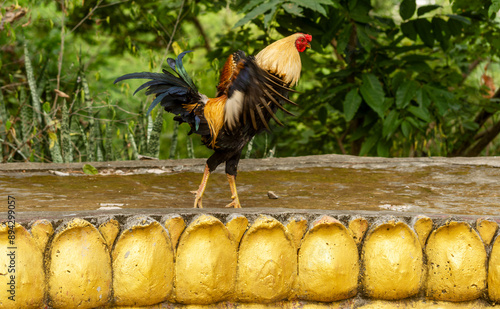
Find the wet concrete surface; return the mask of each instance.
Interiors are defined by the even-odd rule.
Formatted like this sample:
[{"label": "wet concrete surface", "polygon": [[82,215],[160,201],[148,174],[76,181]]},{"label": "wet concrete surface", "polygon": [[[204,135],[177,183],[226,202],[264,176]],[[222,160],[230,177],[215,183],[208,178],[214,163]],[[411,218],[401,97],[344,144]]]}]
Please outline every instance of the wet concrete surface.
[{"label": "wet concrete surface", "polygon": [[[386,211],[407,213],[498,216],[500,212],[500,158],[467,159],[463,158],[403,159],[360,158],[348,156],[329,155],[265,160],[242,160],[237,181],[239,197],[244,208],[261,207],[267,208],[316,209],[351,211]],[[189,208],[193,206],[194,196],[190,191],[196,190],[201,181],[204,159],[169,161],[120,162],[95,164],[101,175],[91,176],[81,174],[81,163],[66,165],[7,165],[0,165],[0,196],[12,195],[16,198],[16,210],[22,212],[47,211],[80,211],[111,210],[118,214],[121,210],[175,208]],[[204,208],[222,208],[231,201],[229,187],[222,166],[210,177],[203,201]],[[273,191],[279,199],[269,199],[268,191]]]}]

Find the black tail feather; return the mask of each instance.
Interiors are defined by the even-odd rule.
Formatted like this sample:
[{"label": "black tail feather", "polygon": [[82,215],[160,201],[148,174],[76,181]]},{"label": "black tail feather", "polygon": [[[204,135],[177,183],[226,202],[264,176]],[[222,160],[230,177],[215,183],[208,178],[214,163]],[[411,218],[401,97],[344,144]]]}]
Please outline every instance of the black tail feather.
[{"label": "black tail feather", "polygon": [[133,94],[134,95],[138,92],[145,88],[152,86],[159,85],[165,84],[164,83],[164,81],[158,80],[154,80],[147,82],[142,85],[135,90]]},{"label": "black tail feather", "polygon": [[121,81],[131,79],[148,79],[160,81],[168,82],[181,86],[187,85],[183,80],[171,74],[159,73],[142,72],[138,73],[132,73],[124,75],[118,78],[114,81],[114,85],[115,84]]},{"label": "black tail feather", "polygon": [[132,73],[124,75],[116,79],[114,83],[130,79],[149,79],[151,80],[143,84],[135,90],[134,94],[146,88],[145,95],[155,94],[156,98],[149,107],[147,113],[149,114],[155,106],[160,103],[164,107],[166,111],[179,115],[185,114],[186,112],[182,105],[196,103],[202,98],[198,92],[196,87],[184,68],[182,63],[182,59],[187,52],[183,52],[175,60],[170,58],[166,61],[176,75],[164,69],[162,73],[152,73],[148,72]]}]

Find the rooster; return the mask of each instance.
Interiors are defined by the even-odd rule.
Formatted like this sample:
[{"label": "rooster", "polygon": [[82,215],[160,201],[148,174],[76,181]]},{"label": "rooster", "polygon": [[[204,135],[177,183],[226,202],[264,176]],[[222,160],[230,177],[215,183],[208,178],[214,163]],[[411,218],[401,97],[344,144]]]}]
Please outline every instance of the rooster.
[{"label": "rooster", "polygon": [[273,118],[279,125],[283,125],[275,114],[280,108],[284,113],[292,114],[282,106],[284,102],[296,104],[288,99],[288,92],[294,91],[290,88],[298,82],[301,71],[300,53],[310,47],[312,36],[308,34],[297,33],[274,42],[265,48],[254,57],[245,55],[243,51],[238,51],[229,56],[221,71],[216,97],[211,99],[199,92],[183,66],[182,60],[187,51],[182,53],[175,59],[166,59],[175,75],[165,69],[162,73],[151,73],[147,72],[127,74],[116,79],[115,83],[129,79],[151,79],[136,90],[133,94],[147,87],[146,95],[155,93],[156,97],[149,108],[148,113],[159,103],[167,111],[176,115],[173,119],[181,123],[187,122],[192,129],[188,134],[196,133],[200,135],[203,143],[215,152],[207,160],[201,184],[196,192],[194,208],[202,208],[202,198],[210,175],[221,163],[225,162],[225,169],[230,187],[232,202],[225,207],[241,208],[236,186],[237,167],[243,147],[256,135],[264,130],[270,130],[269,121]]}]

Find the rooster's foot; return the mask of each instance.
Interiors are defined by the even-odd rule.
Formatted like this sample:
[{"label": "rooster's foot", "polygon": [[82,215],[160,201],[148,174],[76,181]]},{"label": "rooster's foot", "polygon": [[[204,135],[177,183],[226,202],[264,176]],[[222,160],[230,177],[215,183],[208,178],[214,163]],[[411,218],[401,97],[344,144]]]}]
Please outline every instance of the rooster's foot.
[{"label": "rooster's foot", "polygon": [[202,203],[202,198],[197,196],[195,199],[194,204],[194,208],[203,208]]},{"label": "rooster's foot", "polygon": [[203,208],[202,205],[202,196],[199,191],[190,191],[190,193],[192,193],[196,195],[194,203],[194,208]]},{"label": "rooster's foot", "polygon": [[208,165],[206,165],[202,181],[197,191],[190,191],[196,195],[194,203],[194,208],[203,208],[202,203],[202,197],[206,188],[206,186],[210,173],[210,169],[209,171]]},{"label": "rooster's foot", "polygon": [[233,201],[225,206],[227,208],[242,208],[240,203],[238,197],[234,197],[233,195]]}]

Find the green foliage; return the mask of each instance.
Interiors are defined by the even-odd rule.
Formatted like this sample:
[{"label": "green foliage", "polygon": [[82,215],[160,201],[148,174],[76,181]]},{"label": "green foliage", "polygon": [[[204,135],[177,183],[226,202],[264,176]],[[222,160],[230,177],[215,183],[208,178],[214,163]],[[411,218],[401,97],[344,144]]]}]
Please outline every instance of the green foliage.
[{"label": "green foliage", "polygon": [[416,9],[416,0],[403,0],[400,5],[399,12],[402,19],[407,20],[411,18],[414,14]]},{"label": "green foliage", "polygon": [[130,90],[139,85],[135,81],[113,85],[114,78],[126,73],[145,71],[159,71],[167,65],[165,59],[189,50],[195,51],[186,55],[181,73],[190,76],[200,91],[210,97],[214,95],[219,71],[227,55],[239,49],[253,55],[270,42],[295,32],[304,32],[313,35],[312,49],[302,55],[303,72],[297,89],[302,93],[291,95],[300,107],[289,107],[298,117],[279,115],[286,127],[273,127],[273,132],[256,136],[246,152],[245,157],[287,156],[330,153],[389,156],[471,155],[500,153],[499,95],[492,96],[483,81],[489,77],[499,85],[500,27],[498,21],[499,1],[438,0],[433,4],[418,6],[416,0],[314,0],[190,1],[186,0],[152,1],[78,1],[20,0],[13,7],[4,4],[0,13],[26,11],[19,18],[5,23],[0,36],[1,55],[0,60],[0,155],[3,161],[63,162],[138,159],[142,154],[160,158],[207,157],[210,153],[195,136],[185,136],[189,129],[184,125],[178,126],[172,115],[154,110],[155,117],[147,117],[146,108],[152,100],[139,93],[134,97]]},{"label": "green foliage", "polygon": [[362,101],[362,99],[358,92],[358,89],[351,89],[347,94],[343,102],[343,109],[346,120],[347,121],[351,121],[359,108],[360,105]]},{"label": "green foliage", "polygon": [[[112,81],[118,76],[130,71],[131,62],[138,72],[148,66],[139,57],[129,55],[141,56],[149,54],[146,60],[158,69],[163,51],[156,54],[151,52],[160,37],[165,47],[169,42],[166,33],[158,33],[148,42],[152,24],[157,23],[155,18],[149,19],[146,26],[132,22],[124,24],[109,22],[120,16],[142,15],[150,17],[156,6],[145,2],[132,5],[132,10],[119,3],[68,1],[63,2],[43,1],[34,2],[25,0],[15,6],[3,8],[2,13],[24,11],[27,15],[22,19],[6,23],[5,35],[0,36],[1,53],[0,90],[1,106],[0,125],[1,161],[27,160],[45,162],[99,161],[106,160],[139,158],[139,153],[148,155],[146,131],[145,105],[132,98],[127,85],[120,87],[112,85]],[[163,119],[157,118],[154,134],[156,140],[156,153],[158,153],[159,135],[173,125],[172,115],[166,115]],[[161,21],[175,23],[180,2],[166,4],[171,13]],[[118,39],[118,32],[125,33],[129,30],[135,35],[147,37],[147,41]],[[171,40],[177,46],[188,47],[187,42]],[[104,13],[111,13],[103,20],[96,18]],[[125,11],[116,11],[114,6],[120,4]],[[163,147],[163,157],[168,156],[168,147]],[[204,146],[198,144],[199,153],[205,153]],[[131,45],[124,47],[124,41],[129,41]],[[136,124],[129,130],[127,123]],[[207,76],[215,76],[215,72],[209,72]],[[166,126],[162,126],[162,120],[166,120]],[[135,31],[137,26],[144,31]],[[65,97],[69,103],[62,102]],[[207,71],[200,67],[199,71]]]},{"label": "green foliage", "polygon": [[82,168],[83,172],[88,175],[96,175],[98,174],[98,170],[93,166],[90,164],[84,164],[84,166]]},{"label": "green foliage", "polygon": [[[303,154],[301,142],[306,142],[320,153],[339,152],[363,155],[395,156],[448,155],[476,155],[480,153],[468,152],[497,117],[499,108],[498,101],[481,95],[481,81],[472,79],[479,77],[474,71],[486,64],[498,63],[499,45],[492,39],[486,43],[485,38],[489,35],[496,37],[500,29],[490,8],[495,6],[494,2],[454,1],[452,7],[443,3],[417,7],[415,0],[405,0],[392,8],[398,10],[402,21],[393,17],[393,11],[376,11],[369,0],[359,0],[328,7],[328,19],[319,11],[310,8],[306,18],[284,13],[277,13],[274,25],[284,36],[294,31],[304,31],[313,35],[313,53],[309,58],[303,57],[305,67],[313,69],[304,74],[302,80],[309,78],[308,90],[297,99],[303,112],[301,121],[290,126],[287,135],[279,138],[300,141],[295,143],[286,143],[286,149],[278,148],[280,154],[294,155]],[[486,122],[478,123],[476,115],[483,113],[488,109]],[[261,20],[253,19],[254,24],[261,25]],[[317,129],[315,118],[323,128]],[[498,149],[498,141],[491,145]],[[338,129],[341,134],[337,133],[332,127]]]},{"label": "green foliage", "polygon": [[71,145],[70,126],[70,118],[66,102],[63,100],[62,107],[62,115],[61,132],[62,150],[63,154],[64,162],[68,163],[73,161],[73,149]]},{"label": "green foliage", "polygon": [[374,74],[370,73],[365,73],[361,75],[362,79],[362,83],[359,89],[365,101],[380,117],[380,118],[384,118],[385,111],[391,106],[387,106],[385,97],[382,85]]},{"label": "green foliage", "polygon": [[278,10],[283,9],[283,11],[293,16],[304,17],[303,13],[304,9],[309,9],[313,11],[318,12],[327,18],[327,11],[324,6],[339,6],[338,1],[330,0],[316,0],[312,1],[308,0],[292,0],[288,1],[274,0],[251,0],[242,9],[243,11],[248,12],[245,16],[236,23],[234,27],[239,27],[244,25],[255,18],[262,15],[264,16],[264,25],[267,29],[270,25],[270,23],[274,18]]},{"label": "green foliage", "polygon": [[151,156],[157,158],[159,157],[160,149],[160,145],[159,145],[161,130],[162,130],[163,116],[164,111],[163,109],[159,109],[151,130],[150,134],[149,135],[147,147],[149,156]]}]

